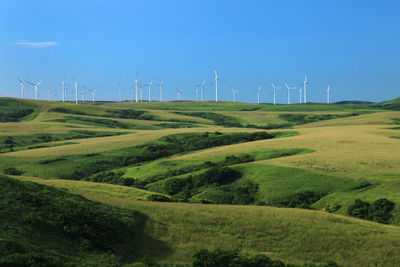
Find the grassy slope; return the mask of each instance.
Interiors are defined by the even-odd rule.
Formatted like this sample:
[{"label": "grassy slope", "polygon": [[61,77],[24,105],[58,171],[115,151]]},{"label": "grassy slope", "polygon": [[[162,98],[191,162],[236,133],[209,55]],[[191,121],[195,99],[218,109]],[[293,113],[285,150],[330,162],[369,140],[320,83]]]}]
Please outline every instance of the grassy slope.
[{"label": "grassy slope", "polygon": [[[251,251],[265,251],[280,259],[293,259],[293,262],[322,261],[326,254],[338,263],[358,265],[382,262],[392,265],[399,262],[397,257],[390,258],[390,253],[398,254],[393,248],[400,247],[388,235],[398,236],[397,229],[343,217],[331,217],[327,214],[288,209],[273,209],[261,207],[208,206],[139,202],[134,198],[113,194],[114,190],[103,188],[102,194],[94,190],[85,191],[76,185],[72,192],[81,193],[93,199],[116,205],[133,207],[143,210],[151,219],[145,230],[155,238],[168,243],[173,252],[161,252],[156,256],[170,260],[188,259],[188,255],[200,247],[220,242],[227,248],[231,246]],[[339,203],[343,206],[339,213],[345,213],[347,207],[358,197],[370,201],[385,197],[397,203],[396,214],[400,214],[400,189],[398,185],[400,143],[398,139],[389,138],[399,132],[386,125],[392,123],[392,119],[400,119],[400,112],[377,112],[371,114],[312,123],[295,127],[300,135],[282,139],[267,140],[208,149],[172,158],[181,161],[201,161],[233,154],[262,150],[304,148],[313,149],[314,153],[258,161],[257,164],[238,165],[246,177],[255,179],[260,183],[265,199],[272,194],[286,194],[301,189],[323,190],[331,193],[315,204],[316,208],[331,207]],[[217,112],[259,125],[264,125],[264,120],[273,123],[279,122],[278,112],[288,113],[293,112],[320,114],[339,114],[362,110],[379,111],[368,105],[329,105],[319,104],[279,106],[232,103],[216,103],[171,102],[167,103],[106,103],[95,106],[100,110],[115,108],[131,108],[148,110],[158,116],[172,117],[183,116],[178,119],[201,120],[203,128],[189,129],[172,129],[152,131],[135,130],[136,133],[121,136],[94,138],[77,140],[80,144],[14,152],[2,155],[2,163],[12,156],[23,161],[27,158],[42,159],[50,155],[57,156],[104,151],[140,144],[171,133],[211,131],[253,131],[245,128],[235,129],[212,126],[208,120],[174,114],[171,110],[208,111]],[[42,110],[35,119],[25,122],[1,124],[0,135],[24,134],[27,130],[31,133],[66,133],[73,127],[103,131],[125,131],[121,129],[100,128],[84,125],[45,122],[60,115],[46,111],[51,107],[64,105],[59,103],[41,101]],[[266,216],[273,216],[268,211],[277,210],[280,214],[272,224],[277,225],[287,222],[286,229],[272,228],[278,230],[263,236],[260,232],[252,233],[249,228],[259,229],[268,222],[258,217],[258,208]],[[347,190],[360,180],[369,181],[374,186],[360,190]],[[212,224],[204,228],[196,220],[209,220]],[[380,247],[367,241],[375,238],[379,240]],[[92,105],[79,105],[79,109],[91,109]],[[294,234],[285,230],[292,226],[298,233]],[[255,110],[256,117],[252,118],[247,110]],[[246,225],[245,218],[253,218],[251,225]],[[239,228],[247,229],[250,233],[248,237]],[[304,229],[310,229],[311,233],[308,239]],[[200,234],[188,237],[190,230]],[[239,224],[232,223],[230,212]],[[332,193],[329,189],[333,183],[336,191]],[[353,246],[360,246],[360,250],[352,251]],[[304,222],[302,229],[296,223]],[[341,244],[338,248],[330,243]],[[242,214],[243,218],[237,217],[236,213]],[[316,248],[322,248],[322,252],[318,253]],[[204,218],[197,217],[198,211]],[[286,239],[294,244],[287,245]],[[299,186],[291,186],[300,181]],[[280,179],[282,172],[286,177]],[[330,225],[326,230],[323,225]]]},{"label": "grassy slope", "polygon": [[[209,205],[174,203],[163,203],[138,201],[134,193],[119,191],[120,186],[108,185],[109,191],[105,190],[96,184],[78,181],[68,181],[42,180],[34,179],[38,182],[68,189],[72,193],[81,194],[89,199],[111,205],[140,211],[149,217],[144,230],[152,239],[160,241],[164,246],[155,248],[150,240],[142,244],[144,254],[150,255],[162,261],[172,262],[188,262],[194,252],[202,248],[209,248],[222,247],[228,249],[238,249],[253,253],[265,253],[275,259],[280,259],[285,262],[298,264],[314,262],[325,262],[329,260],[348,266],[395,266],[400,264],[400,259],[397,255],[400,251],[400,228],[317,211],[251,206]],[[22,179],[31,179],[27,177]]]},{"label": "grassy slope", "polygon": [[114,208],[87,200],[83,198],[52,187],[45,186],[30,182],[23,182],[0,175],[0,192],[1,196],[0,205],[0,266],[20,266],[24,261],[27,265],[44,264],[41,266],[60,266],[64,264],[97,265],[110,266],[133,260],[140,255],[138,245],[142,234],[141,228],[145,221],[143,214],[130,210]]}]

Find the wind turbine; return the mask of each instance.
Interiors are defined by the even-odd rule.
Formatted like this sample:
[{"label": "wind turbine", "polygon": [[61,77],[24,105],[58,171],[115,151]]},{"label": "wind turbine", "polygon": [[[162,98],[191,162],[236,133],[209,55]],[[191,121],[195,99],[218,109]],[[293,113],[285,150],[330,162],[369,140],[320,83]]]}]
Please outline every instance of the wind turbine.
[{"label": "wind turbine", "polygon": [[289,87],[289,86],[286,82],[285,85],[287,87],[288,91],[288,104],[291,104],[290,90],[296,89],[296,87]]},{"label": "wind turbine", "polygon": [[260,104],[260,98],[261,86],[259,86],[259,88],[257,90],[257,103]]},{"label": "wind turbine", "polygon": [[181,101],[182,99],[182,94],[183,90],[181,89],[177,89],[177,95],[178,101]]},{"label": "wind turbine", "polygon": [[122,95],[121,97],[122,89],[120,82],[119,85],[119,102],[122,102]]},{"label": "wind turbine", "polygon": [[278,86],[278,88],[273,85],[275,84],[271,83],[272,89],[273,87],[274,101],[274,105],[276,105],[276,90],[280,88]]},{"label": "wind turbine", "polygon": [[91,89],[92,95],[92,103],[95,103],[95,95],[96,91],[94,88],[92,91]]},{"label": "wind turbine", "polygon": [[233,100],[233,102],[236,102],[236,93],[240,92],[239,91],[234,89],[235,88],[232,88]]},{"label": "wind turbine", "polygon": [[48,91],[48,101],[51,101],[51,86],[49,86]]},{"label": "wind turbine", "polygon": [[18,81],[21,85],[21,99],[24,99],[24,85],[25,83],[21,80],[18,78],[17,79]]},{"label": "wind turbine", "polygon": [[206,80],[203,80],[201,84],[199,85],[194,85],[196,86],[200,86],[201,90],[200,91],[200,100],[203,101],[204,101],[203,95],[204,87],[204,86],[206,82]]},{"label": "wind turbine", "polygon": [[199,91],[198,89],[195,89],[195,101],[198,101]]},{"label": "wind turbine", "polygon": [[65,90],[65,78],[64,81],[61,83],[62,87],[62,102],[65,102],[65,95],[66,97]]},{"label": "wind turbine", "polygon": [[214,70],[215,74],[215,78],[216,88],[216,102],[218,102],[218,80],[219,80],[216,70]]},{"label": "wind turbine", "polygon": [[307,81],[307,74],[305,74],[305,79],[303,83],[304,85],[304,95],[303,102],[306,103],[307,103],[307,84],[309,84]]},{"label": "wind turbine", "polygon": [[151,80],[149,84],[145,84],[144,86],[148,86],[148,102],[151,102],[151,90],[152,82]]},{"label": "wind turbine", "polygon": [[299,102],[301,105],[302,101],[302,91],[303,87],[301,86],[300,85],[299,92]]},{"label": "wind turbine", "polygon": [[83,86],[81,93],[81,99],[84,104],[85,101],[85,90],[86,86]]},{"label": "wind turbine", "polygon": [[160,102],[163,102],[163,84],[164,84],[162,80],[160,83],[161,84],[157,84],[160,86]]},{"label": "wind turbine", "polygon": [[28,81],[28,83],[32,85],[35,89],[35,100],[39,99],[38,98],[38,87],[42,82],[44,80],[42,80],[37,83],[36,84]]},{"label": "wind turbine", "polygon": [[74,81],[75,83],[75,104],[78,104],[78,85],[76,80]]},{"label": "wind turbine", "polygon": [[326,93],[327,91],[327,104],[330,104],[330,86],[329,84]]},{"label": "wind turbine", "polygon": [[140,91],[140,102],[143,102],[143,87],[141,86],[139,87]]}]

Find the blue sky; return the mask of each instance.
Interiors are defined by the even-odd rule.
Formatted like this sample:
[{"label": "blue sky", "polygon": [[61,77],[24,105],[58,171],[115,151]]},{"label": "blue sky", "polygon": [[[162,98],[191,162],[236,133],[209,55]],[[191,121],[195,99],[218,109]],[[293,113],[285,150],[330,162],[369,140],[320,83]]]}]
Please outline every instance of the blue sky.
[{"label": "blue sky", "polygon": [[[355,100],[382,101],[400,96],[400,1],[394,0],[286,0],[243,1],[205,0],[83,0],[0,0],[0,96],[20,96],[20,87],[16,79],[35,81],[46,79],[39,88],[40,98],[47,99],[47,91],[51,87],[54,95],[61,97],[61,82],[65,73],[69,98],[72,99],[72,77],[76,77],[80,85],[97,89],[97,99],[116,100],[118,96],[118,82],[122,84],[124,91],[123,96],[127,98],[138,72],[140,82],[144,84],[152,80],[154,84],[164,80],[165,99],[176,100],[176,89],[183,89],[183,99],[194,99],[195,85],[206,79],[205,100],[215,99],[214,69],[218,69],[219,79],[220,99],[230,101],[232,97],[232,88],[239,90],[237,101],[256,102],[258,85],[262,87],[261,102],[272,102],[271,82],[283,88],[278,91],[278,102],[285,103],[287,99],[287,92],[284,88],[285,81],[291,86],[300,86],[306,72],[310,82],[308,93],[310,102],[325,102],[327,84],[331,86],[331,97],[334,101]],[[26,85],[26,97],[33,98],[33,87]],[[155,87],[152,95],[156,101],[159,96],[158,91]],[[298,92],[294,90],[292,101],[298,102]]]}]

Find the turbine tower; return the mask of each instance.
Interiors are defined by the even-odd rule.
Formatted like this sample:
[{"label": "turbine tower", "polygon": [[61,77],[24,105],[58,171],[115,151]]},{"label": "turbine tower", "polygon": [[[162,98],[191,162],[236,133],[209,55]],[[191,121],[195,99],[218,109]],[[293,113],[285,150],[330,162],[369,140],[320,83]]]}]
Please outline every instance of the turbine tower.
[{"label": "turbine tower", "polygon": [[302,101],[302,88],[303,90],[302,86],[300,86],[299,91],[299,102],[301,105]]},{"label": "turbine tower", "polygon": [[215,71],[215,76],[216,90],[216,102],[218,102],[218,80],[219,80],[216,70]]},{"label": "turbine tower", "polygon": [[48,101],[51,101],[51,89],[49,86],[48,91]]},{"label": "turbine tower", "polygon": [[200,100],[198,99],[199,95],[199,90],[197,89],[195,89],[195,101],[196,101]]},{"label": "turbine tower", "polygon": [[327,91],[327,104],[330,104],[330,86],[329,84],[326,93]]},{"label": "turbine tower", "polygon": [[204,101],[203,95],[204,89],[204,87],[206,80],[203,80],[202,84],[201,82],[201,101]]},{"label": "turbine tower", "polygon": [[91,90],[92,94],[92,103],[95,103],[95,96],[96,90]]},{"label": "turbine tower", "polygon": [[272,89],[273,87],[274,101],[274,105],[276,105],[276,90],[280,88],[275,87],[273,83],[271,83]]},{"label": "turbine tower", "polygon": [[148,102],[151,102],[151,90],[152,82],[151,80],[149,84],[145,84],[145,86],[148,86]]},{"label": "turbine tower", "polygon": [[257,91],[257,103],[260,104],[260,97],[261,87],[260,85]]},{"label": "turbine tower", "polygon": [[136,103],[139,102],[138,96],[138,92],[139,84],[138,86],[139,81],[137,78],[135,81],[136,95]]},{"label": "turbine tower", "polygon": [[24,99],[24,82],[18,78],[17,81],[18,79],[18,81],[21,85],[21,99]]},{"label": "turbine tower", "polygon": [[296,89],[296,87],[289,87],[289,86],[286,82],[285,85],[287,87],[288,91],[288,104],[291,104],[291,99],[290,90]]},{"label": "turbine tower", "polygon": [[233,100],[233,102],[236,102],[236,93],[240,91],[233,89],[235,88],[232,88]]},{"label": "turbine tower", "polygon": [[122,102],[122,95],[121,97],[122,89],[120,82],[119,85],[119,102]]},{"label": "turbine tower", "polygon": [[35,88],[35,100],[38,100],[38,87],[42,82],[42,80],[37,83],[36,84],[31,82],[27,82],[30,84]]},{"label": "turbine tower", "polygon": [[307,78],[307,74],[305,74],[305,79],[303,83],[304,85],[304,95],[303,102],[306,103],[307,103],[307,83],[308,85]]},{"label": "turbine tower", "polygon": [[163,84],[164,84],[162,80],[159,85],[160,87],[160,102],[163,102]]},{"label": "turbine tower", "polygon": [[78,85],[75,79],[75,104],[78,104]]}]

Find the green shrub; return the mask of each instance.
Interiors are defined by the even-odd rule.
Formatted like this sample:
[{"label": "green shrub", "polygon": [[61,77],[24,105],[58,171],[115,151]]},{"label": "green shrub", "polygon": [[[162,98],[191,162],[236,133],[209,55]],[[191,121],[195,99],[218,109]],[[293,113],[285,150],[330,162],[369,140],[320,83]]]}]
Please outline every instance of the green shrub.
[{"label": "green shrub", "polygon": [[304,191],[306,192],[296,193],[287,197],[283,200],[282,199],[278,205],[279,206],[281,206],[295,208],[300,208],[311,209],[311,205],[319,200],[323,196],[322,194],[318,194],[314,192],[310,191]]},{"label": "green shrub", "polygon": [[354,203],[349,207],[347,213],[351,216],[363,219],[365,219],[387,224],[392,217],[392,212],[396,204],[386,199],[379,199],[372,203],[372,206],[369,202],[365,202],[357,198]]},{"label": "green shrub", "polygon": [[9,167],[11,168],[4,169],[4,174],[11,175],[22,175],[23,173],[24,172],[16,169],[17,168]]},{"label": "green shrub", "polygon": [[147,201],[151,201],[164,202],[170,202],[171,200],[171,199],[163,195],[157,194],[150,194],[152,195],[148,195],[146,198]]},{"label": "green shrub", "polygon": [[230,267],[237,267],[241,266],[248,267],[283,267],[286,265],[279,261],[274,261],[265,255],[257,255],[250,257],[243,256],[239,254],[239,251],[231,250],[227,250],[218,248],[213,251],[209,251],[205,249],[199,251],[193,255],[192,266],[195,267],[219,267],[223,266]]}]

